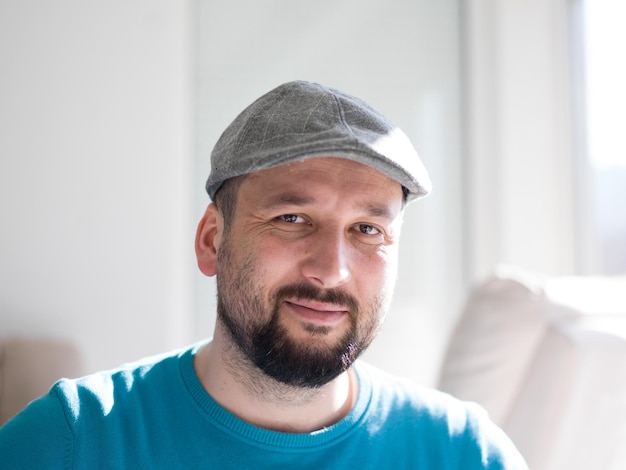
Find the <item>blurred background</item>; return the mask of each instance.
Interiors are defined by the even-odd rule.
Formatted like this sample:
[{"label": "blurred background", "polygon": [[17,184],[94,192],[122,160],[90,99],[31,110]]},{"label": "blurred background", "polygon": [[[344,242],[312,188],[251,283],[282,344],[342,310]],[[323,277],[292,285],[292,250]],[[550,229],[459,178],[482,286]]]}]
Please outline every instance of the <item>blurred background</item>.
[{"label": "blurred background", "polygon": [[196,225],[209,201],[203,187],[210,168],[209,154],[222,129],[251,101],[284,81],[302,79],[320,82],[362,97],[395,121],[411,138],[432,176],[433,195],[408,207],[401,246],[401,272],[392,311],[380,337],[366,355],[372,363],[433,386],[449,339],[469,289],[503,262],[552,276],[626,273],[626,151],[623,135],[626,74],[618,47],[624,43],[624,5],[606,0],[388,0],[296,1],[122,0],[0,0],[0,336],[25,335],[63,339],[78,345],[87,373],[181,346],[211,335],[215,314],[214,280],[203,277],[196,268],[193,246]]}]

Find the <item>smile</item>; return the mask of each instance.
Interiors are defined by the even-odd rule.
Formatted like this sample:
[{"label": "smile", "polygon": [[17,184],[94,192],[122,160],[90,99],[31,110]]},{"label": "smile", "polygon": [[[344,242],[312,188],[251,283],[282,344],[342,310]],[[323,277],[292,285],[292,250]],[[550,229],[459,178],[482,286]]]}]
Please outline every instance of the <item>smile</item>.
[{"label": "smile", "polygon": [[299,299],[284,300],[284,302],[291,312],[301,319],[309,322],[322,323],[327,325],[339,322],[342,319],[350,312],[343,306],[330,304],[316,301]]}]

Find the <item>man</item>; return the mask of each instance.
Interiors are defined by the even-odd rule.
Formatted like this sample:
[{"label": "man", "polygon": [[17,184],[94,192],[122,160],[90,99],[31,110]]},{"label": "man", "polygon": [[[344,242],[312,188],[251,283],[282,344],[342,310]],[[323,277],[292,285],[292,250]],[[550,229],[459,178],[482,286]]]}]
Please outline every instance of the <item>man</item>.
[{"label": "man", "polygon": [[388,309],[395,281],[399,236],[405,204],[429,193],[429,178],[407,137],[363,101],[338,91],[306,82],[289,82],[270,92],[245,109],[224,132],[213,151],[207,190],[212,200],[198,228],[195,246],[200,271],[217,279],[218,313],[213,339],[178,352],[77,380],[63,380],[0,430],[0,454],[6,468],[313,468],[522,469],[526,465],[510,442],[477,407],[391,376],[356,360],[375,337]]}]

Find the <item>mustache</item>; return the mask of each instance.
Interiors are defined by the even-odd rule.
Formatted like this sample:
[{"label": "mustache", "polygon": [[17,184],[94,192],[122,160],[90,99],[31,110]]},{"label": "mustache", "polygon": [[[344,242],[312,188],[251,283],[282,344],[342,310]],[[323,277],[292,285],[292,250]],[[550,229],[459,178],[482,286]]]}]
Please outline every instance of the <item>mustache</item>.
[{"label": "mustache", "polygon": [[342,290],[336,289],[323,289],[307,283],[299,283],[297,284],[291,284],[283,286],[276,291],[275,297],[277,304],[288,298],[295,298],[301,300],[309,300],[333,304],[343,307],[354,315],[360,311],[360,307],[359,303],[354,296]]}]

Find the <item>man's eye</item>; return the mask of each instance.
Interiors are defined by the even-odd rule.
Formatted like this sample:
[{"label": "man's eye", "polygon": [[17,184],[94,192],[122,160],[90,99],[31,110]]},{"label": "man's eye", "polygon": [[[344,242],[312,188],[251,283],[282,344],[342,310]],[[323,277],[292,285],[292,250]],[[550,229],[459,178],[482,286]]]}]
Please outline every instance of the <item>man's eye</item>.
[{"label": "man's eye", "polygon": [[357,227],[358,231],[363,234],[368,235],[377,235],[381,233],[379,229],[372,225],[368,224],[359,224]]},{"label": "man's eye", "polygon": [[284,222],[292,224],[298,223],[302,223],[305,221],[302,217],[295,214],[286,214],[278,217],[278,219]]}]

